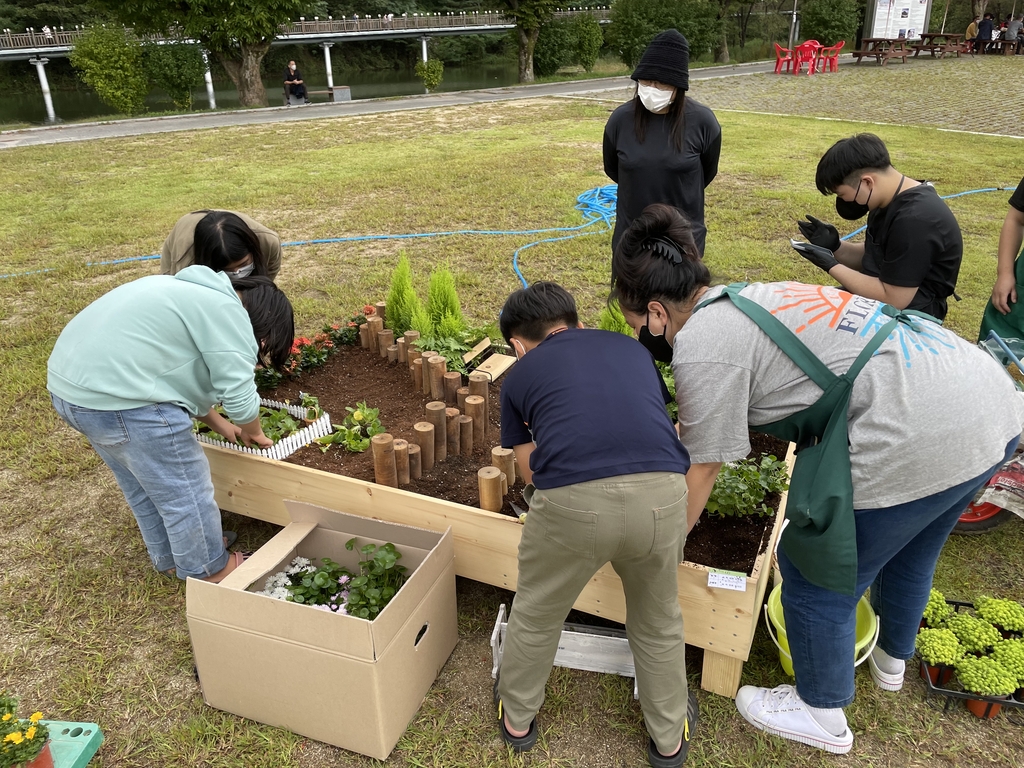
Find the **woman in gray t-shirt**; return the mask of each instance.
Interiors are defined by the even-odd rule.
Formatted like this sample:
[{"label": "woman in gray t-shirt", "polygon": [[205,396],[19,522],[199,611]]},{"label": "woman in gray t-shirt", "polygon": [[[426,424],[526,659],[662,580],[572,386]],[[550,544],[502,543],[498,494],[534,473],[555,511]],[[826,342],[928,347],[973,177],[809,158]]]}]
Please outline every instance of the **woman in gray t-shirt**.
[{"label": "woman in gray t-shirt", "polygon": [[[900,689],[942,546],[969,501],[1016,448],[1024,419],[1024,401],[1005,372],[986,353],[933,322],[903,316],[884,340],[873,338],[898,312],[887,305],[834,288],[791,282],[747,285],[734,297],[713,301],[724,289],[712,286],[684,215],[667,205],[651,205],[626,229],[612,263],[612,298],[617,300],[627,321],[656,358],[671,355],[677,391],[680,436],[690,453],[688,524],[696,525],[723,462],[741,459],[749,452],[748,432],[790,418],[818,402],[823,392],[739,306],[753,303],[771,315],[758,321],[767,325],[782,321],[781,337],[796,336],[833,374],[843,375],[871,342],[881,343],[855,379],[846,411],[852,491],[853,541],[856,584],[845,594],[823,586],[820,574],[834,567],[832,561],[814,562],[817,552],[788,548],[785,533],[778,554],[783,578],[782,598],[797,684],[768,689],[744,686],[735,700],[742,716],[759,729],[838,753],[850,751],[853,739],[842,710],[854,697],[855,612],[858,600],[868,587],[880,622],[879,643],[868,659],[872,677],[883,690]],[[828,475],[825,483],[839,487],[838,475]]]}]

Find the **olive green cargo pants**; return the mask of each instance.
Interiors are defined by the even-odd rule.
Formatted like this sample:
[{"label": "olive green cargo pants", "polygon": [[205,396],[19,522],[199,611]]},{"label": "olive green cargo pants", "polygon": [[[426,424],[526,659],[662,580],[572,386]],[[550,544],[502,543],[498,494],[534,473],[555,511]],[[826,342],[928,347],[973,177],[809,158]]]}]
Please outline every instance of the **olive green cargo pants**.
[{"label": "olive green cargo pants", "polygon": [[687,703],[682,616],[678,602],[677,568],[682,559],[685,539],[687,490],[684,474],[661,472],[617,476],[553,489],[533,491],[518,553],[518,586],[508,624],[498,688],[504,710],[512,729],[525,730],[541,707],[564,620],[582,590],[599,568],[609,561],[623,582],[627,610],[626,631],[634,660],[640,700],[648,731],[662,754],[674,754],[683,732]]}]

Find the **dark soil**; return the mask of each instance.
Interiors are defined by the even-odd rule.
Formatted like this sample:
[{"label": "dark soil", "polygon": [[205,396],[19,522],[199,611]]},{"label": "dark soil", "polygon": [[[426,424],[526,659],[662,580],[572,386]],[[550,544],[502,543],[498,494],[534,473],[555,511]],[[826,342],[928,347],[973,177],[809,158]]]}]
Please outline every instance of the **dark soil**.
[{"label": "dark soil", "polygon": [[[346,416],[346,408],[365,400],[369,406],[380,409],[380,421],[389,433],[412,442],[414,423],[425,420],[425,405],[432,399],[414,390],[406,365],[389,363],[378,355],[358,347],[340,347],[322,368],[304,373],[299,380],[285,382],[275,390],[261,394],[280,400],[298,401],[300,390],[315,395],[336,424]],[[703,517],[686,541],[686,560],[712,567],[749,574],[757,557],[766,545],[768,531],[774,518],[746,518],[709,521]],[[491,386],[486,446],[475,446],[473,458],[451,456],[403,489],[474,507],[479,505],[477,473],[480,467],[490,465],[490,448],[500,444],[500,381]],[[315,443],[298,451],[285,461],[371,482],[375,479],[371,451],[356,455],[334,445],[325,454]],[[763,434],[751,433],[752,456],[771,453],[782,459],[787,445]],[[519,516],[512,504],[525,511],[522,479],[507,494],[502,513]],[[769,507],[777,505],[779,498],[768,498]]]}]

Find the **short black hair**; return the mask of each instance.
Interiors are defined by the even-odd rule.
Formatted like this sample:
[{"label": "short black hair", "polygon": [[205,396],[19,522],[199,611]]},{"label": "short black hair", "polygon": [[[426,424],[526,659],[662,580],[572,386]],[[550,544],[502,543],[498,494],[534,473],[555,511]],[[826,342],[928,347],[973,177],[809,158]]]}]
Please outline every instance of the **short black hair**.
[{"label": "short black hair", "polygon": [[539,342],[543,340],[548,330],[557,325],[564,324],[570,327],[576,327],[579,321],[576,304],[571,294],[555,282],[536,282],[526,288],[517,290],[510,295],[502,308],[499,320],[500,330],[506,342],[510,345],[512,336],[517,336],[531,342]]},{"label": "short black hair", "polygon": [[[618,302],[621,309],[640,315],[645,314],[649,301],[679,303],[688,300],[699,288],[709,286],[711,282],[710,271],[703,261],[695,243],[690,221],[680,210],[665,204],[653,204],[646,207],[624,232],[613,254],[611,270],[611,290],[608,302]],[[678,258],[664,247],[665,240],[673,246]]]},{"label": "short black hair", "polygon": [[288,361],[294,338],[294,319],[292,306],[286,295],[266,276],[253,275],[243,278],[233,279],[232,284],[249,316],[253,329],[254,337],[259,347],[259,356],[262,364],[281,370]]},{"label": "short black hair", "polygon": [[851,181],[856,181],[855,176],[864,171],[884,171],[891,166],[890,156],[885,145],[878,136],[868,133],[862,133],[839,141],[827,150],[818,163],[815,180],[818,190],[824,195],[833,194],[838,186],[845,183],[852,187]]},{"label": "short black hair", "polygon": [[252,256],[254,267],[252,275],[267,275],[266,263],[258,237],[239,215],[228,211],[211,210],[197,223],[194,233],[194,263],[206,266],[217,272],[224,271],[229,265],[237,263],[248,255]]}]

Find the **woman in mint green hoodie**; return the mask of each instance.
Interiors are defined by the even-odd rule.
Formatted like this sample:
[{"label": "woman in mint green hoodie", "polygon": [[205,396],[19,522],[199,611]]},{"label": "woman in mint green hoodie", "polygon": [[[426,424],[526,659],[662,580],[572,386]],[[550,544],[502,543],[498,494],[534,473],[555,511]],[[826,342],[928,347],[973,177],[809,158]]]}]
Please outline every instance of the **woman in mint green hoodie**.
[{"label": "woman in mint green hoodie", "polygon": [[[73,428],[85,435],[115,476],[138,523],[154,567],[161,572],[219,581],[240,563],[241,555],[230,556],[224,545],[219,512],[205,455],[192,434],[192,416],[226,437],[264,448],[272,443],[261,430],[254,370],[257,364],[281,368],[287,360],[294,334],[292,308],[286,296],[267,277],[250,277],[232,281],[227,275],[196,264],[173,275],[153,275],[119,286],[83,309],[62,331],[49,358],[47,386],[57,413]],[[213,409],[221,403],[230,422]]]}]

